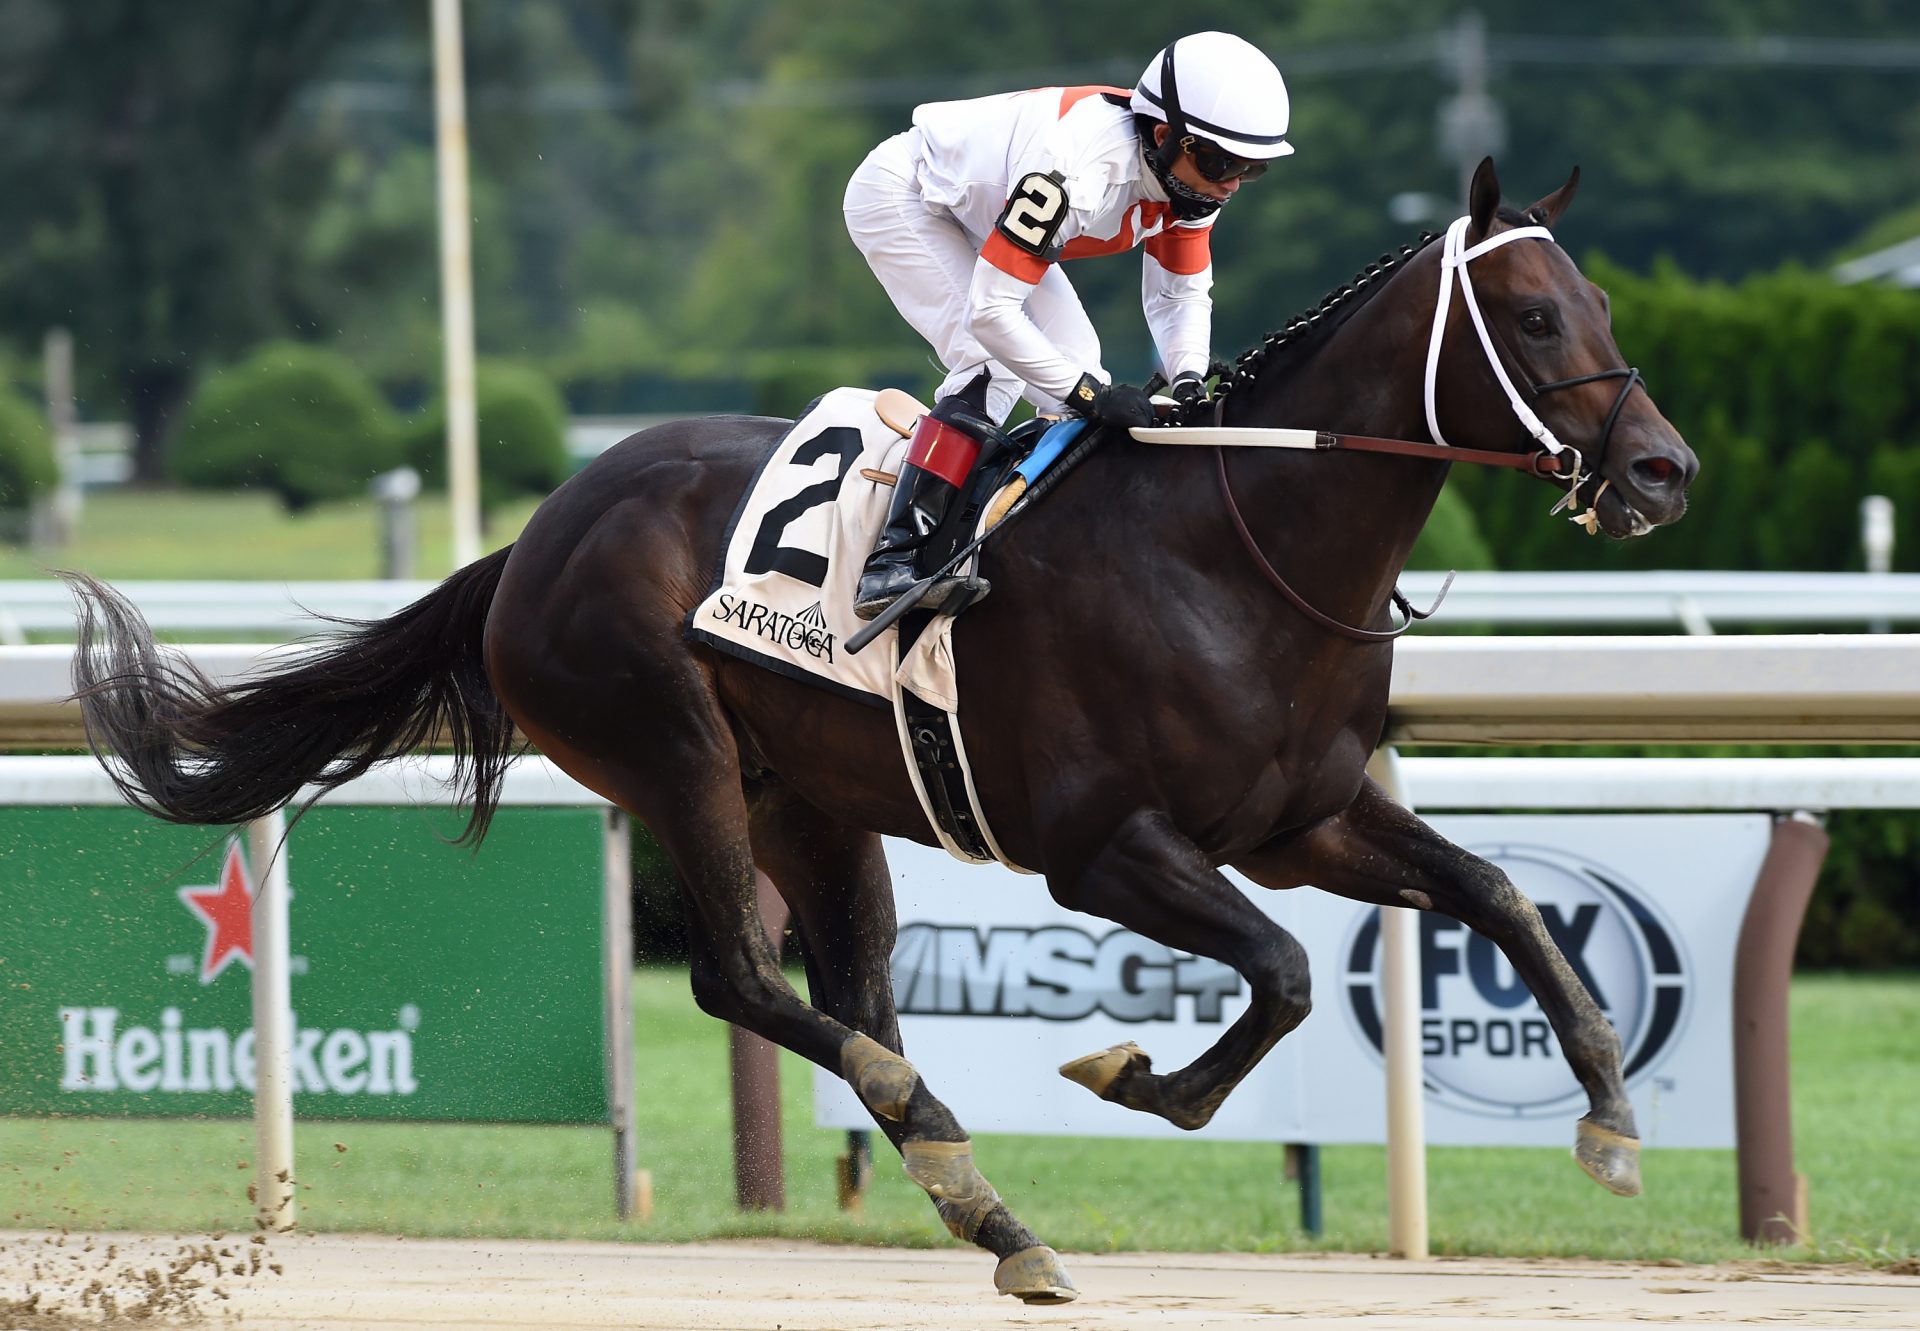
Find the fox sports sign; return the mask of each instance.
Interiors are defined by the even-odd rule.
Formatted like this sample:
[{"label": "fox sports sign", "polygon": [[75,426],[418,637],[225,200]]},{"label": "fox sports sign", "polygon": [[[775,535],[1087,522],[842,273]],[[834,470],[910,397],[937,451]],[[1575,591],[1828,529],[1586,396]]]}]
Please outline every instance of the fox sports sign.
[{"label": "fox sports sign", "polygon": [[[1250,989],[1230,968],[1056,905],[1042,882],[993,867],[962,866],[939,851],[892,840],[886,846],[899,904],[893,987],[907,1055],[968,1130],[1137,1137],[1185,1135],[1164,1121],[1099,1100],[1053,1073],[1063,1061],[1131,1040],[1151,1054],[1155,1071],[1177,1070],[1202,1054],[1248,1009]],[[1548,933],[1620,1036],[1628,1092],[1647,1145],[1732,1146],[1731,978],[1734,947],[1771,830],[1766,815],[1642,815],[1442,816],[1430,820],[1447,838],[1497,864],[1536,905]],[[1565,1146],[1569,1122],[1586,1106],[1545,1014],[1498,946],[1444,915],[1418,913],[1419,1005],[1428,1140],[1436,1144]],[[1311,965],[1313,1010],[1231,1094],[1203,1135],[1248,1140],[1373,1143],[1385,1140],[1381,911],[1313,889],[1273,892],[1236,879],[1251,901],[1303,943]],[[836,1076],[816,1077],[816,1115],[823,1126],[865,1127],[870,1121]]]},{"label": "fox sports sign", "polygon": [[[1549,1023],[1525,984],[1492,941],[1447,917],[1427,911],[1419,917],[1421,1045],[1429,1097],[1464,1112],[1504,1118],[1546,1116],[1559,1119],[1585,1108],[1585,1098],[1567,1066]],[[1466,847],[1501,866],[1518,888],[1534,902],[1551,937],[1621,1037],[1624,1073],[1630,1083],[1672,1045],[1688,1018],[1691,977],[1682,938],[1646,889],[1630,882],[1617,870],[1553,847],[1495,844]],[[1359,917],[1346,940],[1342,1006],[1356,1033],[1377,1054],[1383,1054],[1380,914],[1375,910]]]}]

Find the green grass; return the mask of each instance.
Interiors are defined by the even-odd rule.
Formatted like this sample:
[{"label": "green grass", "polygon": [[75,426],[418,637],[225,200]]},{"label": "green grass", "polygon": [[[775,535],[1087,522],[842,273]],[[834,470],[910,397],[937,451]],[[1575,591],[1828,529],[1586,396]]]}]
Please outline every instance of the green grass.
[{"label": "green grass", "polygon": [[[833,1164],[845,1135],[812,1127],[809,1067],[783,1054],[783,1102],[788,1208],[782,1215],[740,1215],[733,1206],[725,1028],[692,1008],[683,973],[647,969],[636,981],[639,1161],[654,1175],[656,1214],[648,1225],[622,1225],[611,1218],[610,1139],[603,1131],[564,1128],[303,1124],[296,1131],[302,1221],[309,1229],[430,1235],[675,1240],[769,1234],[926,1247],[950,1242],[879,1136],[876,1175],[863,1215],[849,1218],[836,1209]],[[1299,1234],[1296,1188],[1282,1180],[1280,1147],[1199,1141],[1138,1142],[992,1135],[980,1138],[976,1157],[1017,1213],[1052,1245],[1071,1250],[1381,1250],[1387,1246],[1383,1149],[1331,1146],[1323,1151],[1326,1235],[1312,1243]],[[1812,1242],[1777,1252],[1779,1257],[1910,1264],[1920,1252],[1920,1216],[1910,1190],[1920,1175],[1920,977],[1801,977],[1792,990],[1797,1165],[1811,1177]],[[1713,1261],[1755,1256],[1739,1239],[1731,1151],[1652,1151],[1645,1160],[1646,1196],[1616,1200],[1586,1180],[1561,1150],[1434,1149],[1428,1155],[1433,1250],[1439,1252]],[[245,1123],[0,1120],[0,1225],[190,1231],[243,1227],[252,1139]]]},{"label": "green grass", "polygon": [[[106,579],[368,579],[380,577],[379,505],[371,498],[321,505],[297,516],[288,514],[267,492],[219,493],[126,488],[88,494],[75,540],[63,550],[47,555],[0,544],[0,580],[43,577],[48,564],[85,571]],[[417,503],[416,578],[437,579],[451,572],[451,524],[444,494],[425,494]],[[537,504],[527,499],[492,515],[483,542],[489,550],[512,540]]]}]

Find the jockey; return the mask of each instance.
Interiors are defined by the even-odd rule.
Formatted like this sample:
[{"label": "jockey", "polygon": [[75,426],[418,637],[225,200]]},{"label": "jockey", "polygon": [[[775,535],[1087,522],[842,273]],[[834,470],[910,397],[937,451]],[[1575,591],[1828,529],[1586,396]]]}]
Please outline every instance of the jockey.
[{"label": "jockey", "polygon": [[[844,207],[850,234],[901,314],[934,347],[948,373],[929,416],[917,431],[894,490],[887,523],[859,584],[854,610],[869,620],[917,580],[916,553],[940,522],[986,440],[1023,395],[1044,415],[1066,412],[1120,425],[1150,424],[1153,410],[1141,388],[1109,382],[1093,326],[1056,262],[1144,247],[1142,306],[1175,398],[1197,400],[1211,353],[1211,227],[1218,210],[1274,159],[1288,154],[1289,97],[1278,69],[1256,47],[1225,32],[1203,32],[1179,39],[1154,57],[1132,91],[1103,87],[1048,88],[917,107],[912,128],[880,144],[848,183]],[[985,399],[959,389],[985,372]],[[936,610],[939,587],[922,604]]]}]

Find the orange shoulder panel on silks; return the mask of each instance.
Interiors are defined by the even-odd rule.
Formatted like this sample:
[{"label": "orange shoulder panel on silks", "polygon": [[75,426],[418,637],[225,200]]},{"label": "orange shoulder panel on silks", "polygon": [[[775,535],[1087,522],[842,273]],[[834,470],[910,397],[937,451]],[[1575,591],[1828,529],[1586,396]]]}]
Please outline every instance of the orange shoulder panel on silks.
[{"label": "orange shoulder panel on silks", "polygon": [[1184,275],[1203,273],[1211,264],[1210,243],[1211,227],[1184,227],[1174,226],[1148,238],[1143,247],[1168,272]]},{"label": "orange shoulder panel on silks", "polygon": [[1089,97],[1103,95],[1111,95],[1121,97],[1130,97],[1130,90],[1104,85],[1084,85],[1062,88],[1058,115],[1063,117],[1076,105]]}]

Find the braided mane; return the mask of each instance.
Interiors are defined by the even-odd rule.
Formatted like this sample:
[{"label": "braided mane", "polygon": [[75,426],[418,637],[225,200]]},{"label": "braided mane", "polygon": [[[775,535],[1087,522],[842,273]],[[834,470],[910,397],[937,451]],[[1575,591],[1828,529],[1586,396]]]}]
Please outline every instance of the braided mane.
[{"label": "braided mane", "polygon": [[1278,329],[1267,332],[1253,348],[1242,353],[1230,367],[1219,365],[1222,376],[1215,396],[1248,386],[1263,375],[1304,361],[1323,345],[1332,333],[1378,292],[1395,270],[1438,238],[1438,233],[1424,231],[1415,242],[1402,246],[1397,253],[1388,252],[1362,270],[1352,280],[1333,289],[1316,306],[1289,319]]},{"label": "braided mane", "polygon": [[[1230,367],[1218,362],[1212,368],[1220,377],[1215,397],[1222,396],[1234,389],[1250,386],[1257,378],[1299,365],[1319,349],[1332,333],[1378,292],[1395,270],[1440,237],[1439,232],[1423,232],[1417,240],[1367,266],[1350,281],[1329,292],[1317,306],[1287,320],[1281,328],[1266,333],[1259,343],[1239,356]],[[1531,220],[1509,205],[1498,208],[1496,218],[1516,226]]]}]

